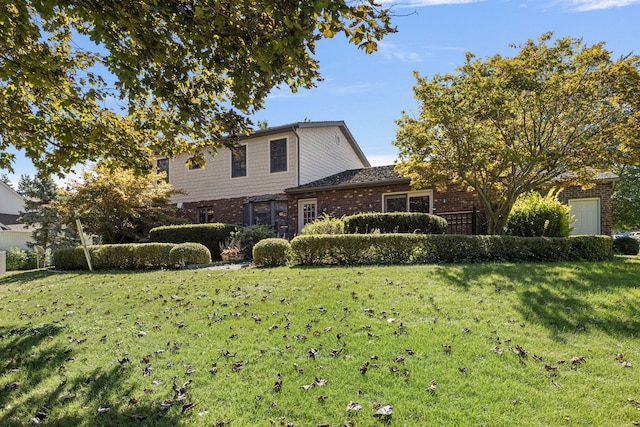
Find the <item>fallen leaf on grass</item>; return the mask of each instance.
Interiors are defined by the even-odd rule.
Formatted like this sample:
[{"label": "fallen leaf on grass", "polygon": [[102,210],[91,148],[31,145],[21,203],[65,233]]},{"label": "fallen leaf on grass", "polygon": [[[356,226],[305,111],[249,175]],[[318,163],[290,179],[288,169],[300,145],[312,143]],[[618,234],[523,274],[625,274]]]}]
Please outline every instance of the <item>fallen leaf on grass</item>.
[{"label": "fallen leaf on grass", "polygon": [[431,384],[426,390],[427,391],[431,393],[431,394],[435,394],[435,393],[437,389],[437,383],[433,380],[432,379]]},{"label": "fallen leaf on grass", "polygon": [[198,404],[194,402],[189,402],[191,403],[185,403],[182,408],[181,413],[185,413],[186,411],[191,409],[195,407]]},{"label": "fallen leaf on grass", "polygon": [[391,405],[386,405],[381,407],[372,415],[375,417],[381,420],[382,422],[387,423],[389,422],[393,413],[393,406]]},{"label": "fallen leaf on grass", "polygon": [[280,392],[282,387],[282,376],[279,372],[277,375],[277,380],[274,384],[273,389],[275,392]]},{"label": "fallen leaf on grass", "polygon": [[346,410],[347,412],[351,411],[356,412],[360,411],[362,409],[362,405],[356,402],[352,401],[347,405]]},{"label": "fallen leaf on grass", "polygon": [[359,369],[361,374],[365,374],[369,366],[369,362],[365,362],[365,363],[361,365]]},{"label": "fallen leaf on grass", "polygon": [[619,363],[621,366],[630,368],[632,367],[632,363],[627,361],[620,361]]}]

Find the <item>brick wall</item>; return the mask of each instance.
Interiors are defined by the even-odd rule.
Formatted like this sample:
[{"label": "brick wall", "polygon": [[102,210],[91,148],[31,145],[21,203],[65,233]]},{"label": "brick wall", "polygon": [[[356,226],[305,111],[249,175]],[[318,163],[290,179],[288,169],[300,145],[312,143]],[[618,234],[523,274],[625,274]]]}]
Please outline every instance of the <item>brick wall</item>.
[{"label": "brick wall", "polygon": [[591,188],[583,189],[580,187],[570,187],[564,190],[558,195],[558,199],[563,203],[568,204],[569,199],[600,198],[600,211],[601,229],[600,231],[602,235],[610,235],[612,231],[612,212],[611,199],[613,188],[613,182],[602,182]]},{"label": "brick wall", "polygon": [[[298,200],[317,198],[318,217],[325,213],[333,217],[339,218],[343,216],[361,213],[382,211],[382,199],[384,194],[391,193],[416,191],[407,184],[399,184],[318,192],[312,192],[289,195],[288,206],[290,238],[296,234],[298,229]],[[447,212],[471,211],[474,205],[480,210],[482,207],[476,194],[468,192],[459,187],[452,187],[444,193],[433,190],[433,209],[436,214]]]},{"label": "brick wall", "polygon": [[213,208],[213,220],[209,222],[219,222],[229,224],[243,224],[244,218],[244,203],[246,197],[237,198],[223,199],[183,203],[183,208],[178,210],[178,215],[192,223],[197,223],[197,208],[202,207],[209,207]]}]

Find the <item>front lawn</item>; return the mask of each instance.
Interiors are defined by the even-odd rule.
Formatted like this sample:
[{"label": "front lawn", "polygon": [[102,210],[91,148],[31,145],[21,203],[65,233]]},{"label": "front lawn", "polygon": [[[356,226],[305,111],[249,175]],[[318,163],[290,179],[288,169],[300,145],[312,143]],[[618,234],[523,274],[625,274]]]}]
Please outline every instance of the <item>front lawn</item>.
[{"label": "front lawn", "polygon": [[619,257],[612,261],[597,263],[440,265],[245,269],[238,271],[198,270],[141,272],[66,273],[40,272],[9,274],[0,278],[0,425],[23,425],[31,422],[46,425],[125,426],[134,425],[275,426],[377,426],[476,425],[499,426],[601,426],[638,425],[640,416],[640,257]]}]

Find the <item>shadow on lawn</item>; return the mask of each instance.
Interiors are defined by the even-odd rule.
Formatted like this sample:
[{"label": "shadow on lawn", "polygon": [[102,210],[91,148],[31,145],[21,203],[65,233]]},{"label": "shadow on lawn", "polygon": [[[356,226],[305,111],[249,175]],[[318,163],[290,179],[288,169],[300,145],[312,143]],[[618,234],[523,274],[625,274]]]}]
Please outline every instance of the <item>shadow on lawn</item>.
[{"label": "shadow on lawn", "polygon": [[[104,369],[99,369],[86,376],[73,376],[67,373],[67,368],[72,366],[72,349],[66,346],[52,346],[48,344],[65,329],[54,325],[45,325],[35,328],[29,328],[0,327],[0,358],[4,365],[0,374],[0,425],[26,425],[37,421],[51,425],[68,426],[81,424],[95,426],[127,426],[141,422],[156,426],[176,426],[183,422],[179,404],[165,412],[160,407],[161,400],[157,399],[152,401],[133,404],[124,398],[116,402],[105,402],[105,397],[113,388],[120,389],[120,384],[132,371],[117,365]],[[60,378],[60,384],[52,387],[49,379],[55,376]],[[44,387],[51,389],[47,394],[39,393]],[[120,393],[127,396],[132,390],[124,390]],[[107,411],[97,409],[108,407]]]},{"label": "shadow on lawn", "polygon": [[636,337],[640,328],[640,259],[628,259],[619,258],[608,262],[575,263],[505,264],[495,263],[458,265],[436,269],[436,274],[457,285],[466,289],[478,283],[489,284],[503,291],[516,293],[520,304],[515,308],[522,313],[526,322],[541,324],[547,328],[555,339],[562,339],[561,334],[569,332],[580,332],[596,329],[612,336],[629,337]]}]

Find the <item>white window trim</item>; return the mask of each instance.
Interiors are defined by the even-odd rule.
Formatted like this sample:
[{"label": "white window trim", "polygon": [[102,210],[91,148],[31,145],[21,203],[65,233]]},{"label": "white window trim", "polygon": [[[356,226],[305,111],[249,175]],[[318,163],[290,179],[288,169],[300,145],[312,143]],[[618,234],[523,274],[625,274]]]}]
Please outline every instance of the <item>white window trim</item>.
[{"label": "white window trim", "polygon": [[318,205],[317,198],[310,198],[306,199],[299,199],[298,202],[298,232],[300,233],[305,224],[304,223],[304,211],[302,207],[305,204],[315,204],[316,208],[316,220],[318,217]]},{"label": "white window trim", "polygon": [[246,143],[242,144],[238,142],[237,146],[244,146],[245,148],[245,172],[246,172],[244,176],[233,176],[233,152],[230,148],[229,151],[230,157],[229,160],[230,169],[229,172],[229,177],[234,180],[245,178],[249,177],[249,151]]},{"label": "white window trim", "polygon": [[[289,171],[289,139],[286,137],[278,137],[280,138],[270,139],[268,143],[269,157],[268,155],[269,161],[269,174],[273,175],[285,173]],[[272,142],[281,140],[283,139],[285,140],[286,156],[285,161],[286,169],[282,171],[275,172],[271,172],[271,144]]]},{"label": "white window trim", "polygon": [[381,199],[382,213],[386,212],[385,197],[389,196],[400,195],[407,195],[407,199],[406,212],[409,212],[409,198],[414,197],[425,196],[429,196],[429,213],[433,213],[433,190],[420,190],[418,191],[411,191],[391,192],[382,194]]}]

